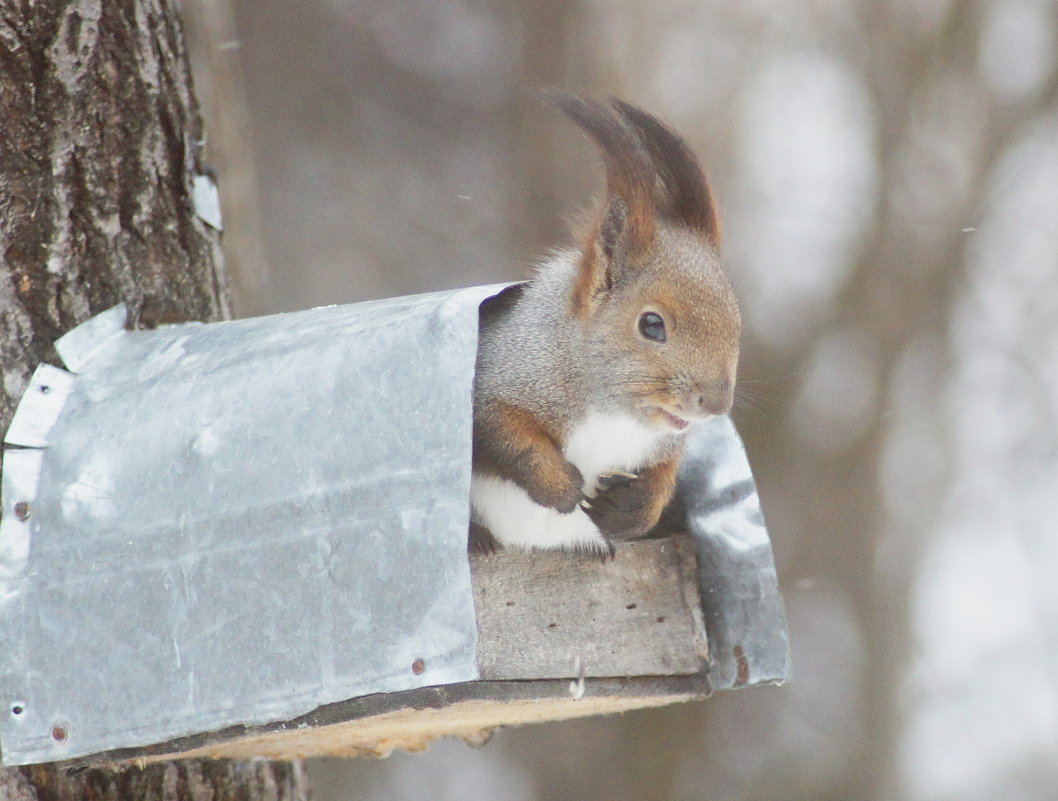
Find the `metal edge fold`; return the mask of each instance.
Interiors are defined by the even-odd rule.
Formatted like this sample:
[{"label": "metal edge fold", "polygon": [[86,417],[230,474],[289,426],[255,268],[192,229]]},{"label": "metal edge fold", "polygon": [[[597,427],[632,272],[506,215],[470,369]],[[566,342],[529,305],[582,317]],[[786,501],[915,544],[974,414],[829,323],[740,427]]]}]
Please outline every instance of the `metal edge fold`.
[{"label": "metal edge fold", "polygon": [[61,413],[66,400],[71,392],[74,376],[63,369],[42,363],[35,370],[14,414],[4,439],[5,444],[24,447],[41,448],[48,444],[48,438]]},{"label": "metal edge fold", "polygon": [[65,366],[74,373],[80,373],[96,352],[116,337],[125,333],[128,314],[126,305],[121,303],[90,318],[74,328],[55,341],[54,346]]}]

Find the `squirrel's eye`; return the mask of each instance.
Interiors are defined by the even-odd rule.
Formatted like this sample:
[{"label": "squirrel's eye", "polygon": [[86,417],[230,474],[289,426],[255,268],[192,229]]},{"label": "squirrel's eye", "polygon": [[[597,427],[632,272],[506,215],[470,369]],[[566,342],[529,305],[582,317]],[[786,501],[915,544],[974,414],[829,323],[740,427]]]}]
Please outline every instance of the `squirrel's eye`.
[{"label": "squirrel's eye", "polygon": [[661,316],[653,312],[645,312],[640,317],[638,323],[638,328],[641,335],[650,340],[657,342],[666,342],[666,330],[664,321]]}]

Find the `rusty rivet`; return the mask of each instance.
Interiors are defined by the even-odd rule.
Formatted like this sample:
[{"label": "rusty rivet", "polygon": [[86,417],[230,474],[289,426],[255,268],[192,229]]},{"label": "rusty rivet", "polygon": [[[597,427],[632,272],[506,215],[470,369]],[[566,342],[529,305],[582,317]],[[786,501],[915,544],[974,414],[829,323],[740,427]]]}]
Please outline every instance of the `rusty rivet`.
[{"label": "rusty rivet", "polygon": [[21,501],[14,504],[13,510],[16,517],[21,521],[25,521],[29,518],[31,510],[30,503],[23,501]]},{"label": "rusty rivet", "polygon": [[68,730],[65,725],[57,723],[52,726],[51,733],[52,738],[58,743],[65,743],[68,738]]},{"label": "rusty rivet", "polygon": [[415,660],[412,665],[412,671],[415,675],[419,675],[423,673],[425,669],[425,664],[424,660],[420,658]]},{"label": "rusty rivet", "polygon": [[743,686],[748,684],[750,676],[750,665],[743,648],[742,645],[736,645],[733,650],[737,666],[737,672],[735,686]]}]

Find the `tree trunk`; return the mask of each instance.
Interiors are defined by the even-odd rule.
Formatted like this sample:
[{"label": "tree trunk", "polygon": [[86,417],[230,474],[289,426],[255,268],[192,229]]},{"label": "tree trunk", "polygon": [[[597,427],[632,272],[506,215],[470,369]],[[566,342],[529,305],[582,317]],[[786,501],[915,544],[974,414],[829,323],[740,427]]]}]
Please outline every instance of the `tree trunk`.
[{"label": "tree trunk", "polygon": [[[0,0],[0,430],[5,430],[34,368],[41,361],[57,362],[52,343],[59,336],[91,316],[123,300],[143,326],[180,320],[216,320],[229,316],[227,282],[220,257],[219,234],[194,215],[192,180],[203,170],[202,131],[176,6],[171,0]],[[307,783],[300,763],[239,762],[190,760],[146,767],[67,771],[53,765],[0,769],[0,799],[215,799],[307,799]]]},{"label": "tree trunk", "polygon": [[121,770],[95,769],[67,772],[48,764],[0,771],[0,801],[64,801],[68,799],[90,799],[94,801],[170,801],[177,798],[186,801],[223,801],[227,799],[242,801],[302,801],[308,799],[307,781],[301,762],[273,762],[265,760],[184,760],[137,768],[126,768]]},{"label": "tree trunk", "polygon": [[192,213],[191,180],[201,169],[201,122],[191,92],[190,73],[175,7],[165,0],[54,0],[46,4],[0,0],[0,239],[2,266],[0,289],[0,361],[4,378],[0,391],[0,420],[5,426],[31,372],[40,360],[54,360],[51,342],[79,322],[122,300],[150,322],[180,319],[212,320],[228,316],[226,282],[219,255],[218,236]]}]

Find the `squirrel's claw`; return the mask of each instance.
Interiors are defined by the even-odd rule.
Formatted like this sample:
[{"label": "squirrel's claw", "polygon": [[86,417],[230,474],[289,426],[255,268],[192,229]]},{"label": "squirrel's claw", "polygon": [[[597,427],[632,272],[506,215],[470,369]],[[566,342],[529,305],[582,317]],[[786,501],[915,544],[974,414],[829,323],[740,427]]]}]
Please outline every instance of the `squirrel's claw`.
[{"label": "squirrel's claw", "polygon": [[502,546],[489,529],[477,523],[471,522],[469,530],[468,545],[468,552],[485,556],[493,554],[500,550]]},{"label": "squirrel's claw", "polygon": [[608,538],[604,534],[600,541],[594,541],[590,543],[581,544],[573,548],[575,552],[588,558],[593,559],[601,563],[606,563],[612,561],[616,554],[616,545]]},{"label": "squirrel's claw", "polygon": [[606,548],[605,555],[600,557],[601,561],[606,562],[613,560],[616,555],[616,545],[608,538],[604,540],[605,550]]}]

